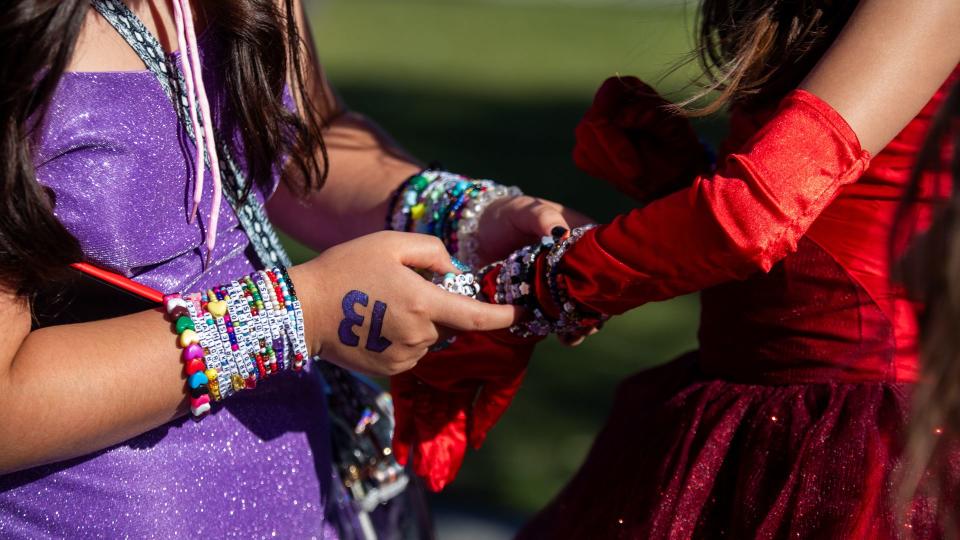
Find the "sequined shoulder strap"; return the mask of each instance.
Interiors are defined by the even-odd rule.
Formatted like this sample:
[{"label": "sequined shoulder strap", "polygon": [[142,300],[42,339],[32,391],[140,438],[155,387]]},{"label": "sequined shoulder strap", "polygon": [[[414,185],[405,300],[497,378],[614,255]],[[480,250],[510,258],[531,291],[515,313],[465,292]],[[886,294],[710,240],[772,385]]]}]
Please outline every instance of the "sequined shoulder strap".
[{"label": "sequined shoulder strap", "polygon": [[[160,43],[135,14],[120,0],[91,0],[91,4],[116,30],[139,56],[146,66],[156,77],[164,91],[174,105],[189,137],[196,144],[195,128],[188,113],[188,103],[183,75],[175,64],[169,60]],[[214,126],[215,137],[224,187],[224,195],[235,212],[239,222],[246,233],[261,263],[261,267],[280,265],[289,266],[291,261],[263,207],[254,197],[242,198],[246,184],[246,176],[233,157],[227,138],[221,135]],[[198,120],[201,124],[206,121],[198,110]],[[209,156],[204,153],[204,159],[209,169],[210,163]]]}]

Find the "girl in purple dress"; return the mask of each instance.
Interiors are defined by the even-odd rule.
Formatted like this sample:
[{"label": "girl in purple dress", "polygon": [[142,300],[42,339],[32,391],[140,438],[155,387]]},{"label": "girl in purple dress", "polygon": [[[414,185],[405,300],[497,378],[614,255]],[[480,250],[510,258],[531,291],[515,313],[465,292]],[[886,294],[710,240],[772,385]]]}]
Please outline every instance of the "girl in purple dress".
[{"label": "girl in purple dress", "polygon": [[[317,353],[341,367],[385,376],[408,369],[438,341],[442,329],[494,329],[508,327],[516,317],[512,307],[491,306],[441,290],[409,268],[456,273],[447,250],[460,231],[459,252],[483,261],[496,258],[566,222],[564,208],[493,185],[422,169],[366,119],[347,110],[325,81],[314,59],[300,2],[261,0],[174,1],[152,0],[8,0],[0,5],[0,150],[2,201],[0,216],[0,319],[5,322],[0,348],[0,537],[240,536],[359,537],[390,531],[390,522],[363,521],[332,464],[325,390],[302,357]],[[86,323],[31,329],[32,299],[68,281],[67,264],[83,260],[168,294],[162,308]],[[414,185],[447,186],[439,198],[476,210],[476,215],[450,208],[462,222],[443,228],[440,221],[416,230],[442,236],[379,231],[392,211],[394,223],[423,214],[422,188],[391,207],[391,196],[408,176]],[[263,217],[264,209],[278,226],[322,254],[309,262],[283,270],[283,254]]]}]

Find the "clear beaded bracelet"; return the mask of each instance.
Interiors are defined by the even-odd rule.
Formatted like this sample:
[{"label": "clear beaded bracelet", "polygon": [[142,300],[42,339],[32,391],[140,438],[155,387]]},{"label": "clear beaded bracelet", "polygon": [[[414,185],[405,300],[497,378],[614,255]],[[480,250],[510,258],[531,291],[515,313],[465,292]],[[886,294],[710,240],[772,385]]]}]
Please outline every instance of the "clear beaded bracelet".
[{"label": "clear beaded bracelet", "polygon": [[391,206],[392,210],[388,223],[388,228],[399,231],[424,233],[439,237],[444,243],[449,251],[470,267],[478,267],[480,261],[477,253],[479,245],[475,237],[480,218],[488,206],[495,201],[503,198],[521,196],[522,192],[518,188],[503,186],[490,180],[476,180],[442,170],[430,168],[412,176],[398,188]]},{"label": "clear beaded bracelet", "polygon": [[197,420],[211,411],[211,403],[223,400],[240,391],[255,388],[258,382],[285,370],[300,370],[309,356],[304,335],[302,308],[289,277],[284,268],[274,268],[253,273],[231,283],[211,288],[204,293],[171,294],[164,297],[164,306],[177,334],[186,376],[191,414]]}]

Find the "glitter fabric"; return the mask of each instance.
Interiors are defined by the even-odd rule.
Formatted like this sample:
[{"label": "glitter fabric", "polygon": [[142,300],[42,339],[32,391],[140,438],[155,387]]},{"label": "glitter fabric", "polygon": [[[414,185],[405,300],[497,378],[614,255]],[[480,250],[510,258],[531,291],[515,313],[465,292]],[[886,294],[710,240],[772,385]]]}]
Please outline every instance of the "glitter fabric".
[{"label": "glitter fabric", "polygon": [[[231,399],[199,424],[182,418],[93,455],[0,477],[0,538],[74,537],[263,537],[334,538],[336,523],[359,527],[334,477],[323,389],[315,377],[287,374]],[[197,290],[253,271],[247,239],[229,205],[222,205],[213,263],[205,270],[202,251],[207,216],[202,211],[192,225],[187,220],[191,198],[195,149],[178,122],[174,109],[151,72],[68,73],[64,76],[39,137],[35,161],[39,180],[56,194],[56,215],[80,241],[90,261],[163,291]],[[222,121],[224,100],[215,32],[209,31],[201,39],[214,117]],[[267,193],[255,189],[253,196],[262,201]],[[203,198],[211,198],[209,178]]]},{"label": "glitter fabric", "polygon": [[[787,127],[775,111],[734,112],[728,151],[734,150],[714,177],[697,179],[692,187],[652,203],[577,243],[561,264],[572,298],[592,306],[621,311],[649,301],[703,288],[699,351],[628,379],[619,386],[610,416],[580,471],[545,510],[521,531],[521,540],[545,538],[834,538],[875,539],[943,537],[937,513],[956,513],[956,493],[941,492],[941,499],[919,496],[901,519],[892,508],[893,472],[900,463],[900,437],[908,417],[911,385],[917,378],[917,331],[913,308],[891,280],[888,246],[893,218],[929,124],[960,69],[922,112],[863,172],[836,150],[858,148],[842,129],[831,133],[833,109],[816,106],[824,118]],[[785,242],[794,243],[769,260],[769,271],[732,275],[738,251]],[[943,446],[945,483],[960,486],[960,448]],[[717,192],[710,202],[706,182],[723,182],[726,177],[759,187],[757,196],[744,197],[735,186]],[[925,178],[929,193],[935,193],[948,177],[932,173]],[[857,173],[846,185],[823,186],[824,176],[840,180],[849,169]],[[913,210],[922,215],[931,211],[930,198]],[[777,219],[786,219],[790,227],[777,229]],[[750,174],[766,175],[757,183]]]}]

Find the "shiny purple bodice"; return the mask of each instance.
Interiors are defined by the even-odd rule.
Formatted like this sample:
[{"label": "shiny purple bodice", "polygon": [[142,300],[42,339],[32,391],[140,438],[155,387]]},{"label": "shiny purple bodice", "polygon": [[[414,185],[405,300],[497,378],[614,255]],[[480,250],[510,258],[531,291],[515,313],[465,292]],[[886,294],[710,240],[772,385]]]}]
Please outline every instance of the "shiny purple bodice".
[{"label": "shiny purple bodice", "polygon": [[[326,411],[321,386],[313,376],[282,376],[232,399],[200,423],[180,419],[93,455],[0,477],[0,537],[219,537],[227,535],[246,537],[333,537],[335,520],[354,520],[334,485]],[[192,159],[195,151],[170,102],[152,72],[69,73],[64,76],[35,144],[37,178],[56,195],[56,215],[81,243],[89,260],[165,292],[195,290],[227,281],[254,269],[246,237],[226,200],[220,211],[218,242],[210,268],[203,268],[203,230],[210,212],[211,182],[208,178],[197,221],[186,221],[192,194]],[[217,121],[222,126],[224,102],[214,40],[207,34],[201,40],[205,64],[204,75]],[[149,387],[151,380],[133,381],[132,386]],[[261,202],[266,194],[259,189],[254,194]],[[148,361],[131,357],[128,362]]]}]

